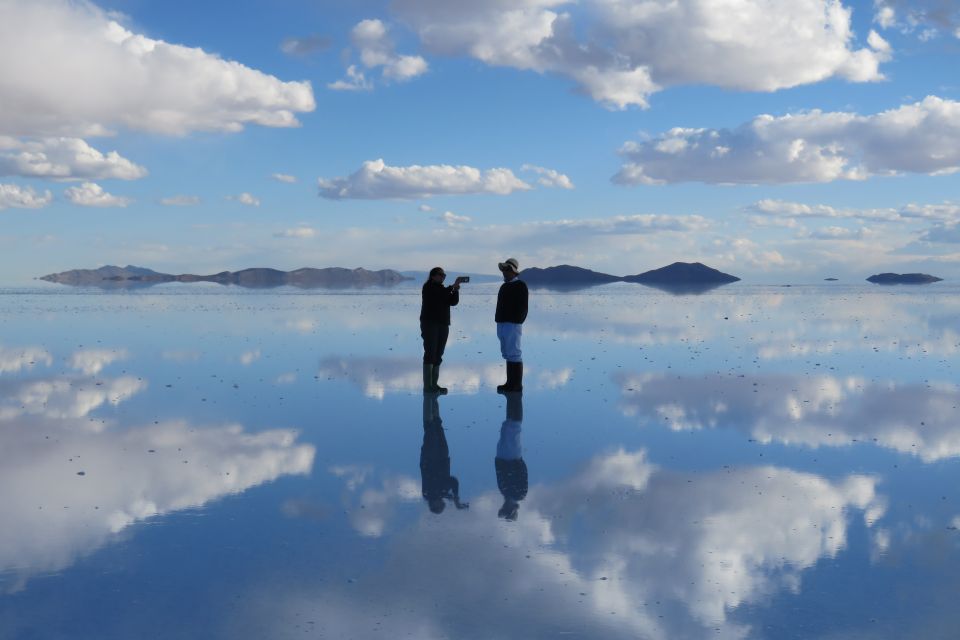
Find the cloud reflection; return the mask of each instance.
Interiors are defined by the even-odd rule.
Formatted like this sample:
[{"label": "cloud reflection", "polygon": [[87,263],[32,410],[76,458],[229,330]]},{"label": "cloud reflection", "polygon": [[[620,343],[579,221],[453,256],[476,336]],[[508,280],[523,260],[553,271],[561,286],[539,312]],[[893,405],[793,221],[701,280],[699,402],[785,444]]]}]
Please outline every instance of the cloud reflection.
[{"label": "cloud reflection", "polygon": [[98,419],[93,412],[107,403],[117,405],[147,387],[146,383],[130,376],[113,379],[57,378],[4,383],[0,405],[0,563],[0,591],[16,591],[32,576],[61,570],[102,546],[134,522],[184,509],[200,507],[227,494],[237,493],[287,474],[308,474],[315,454],[314,446],[297,444],[295,431],[281,429],[247,434],[239,424],[201,428],[186,421],[172,421],[133,428],[122,427],[107,419]]},{"label": "cloud reflection", "polygon": [[939,385],[876,383],[857,377],[779,375],[757,376],[716,375],[679,377],[660,374],[618,374],[613,377],[622,390],[621,407],[625,414],[668,426],[675,430],[694,430],[719,427],[739,429],[758,441],[813,447],[828,446],[846,446],[859,442],[868,442],[931,462],[960,455],[960,426],[957,421],[960,404],[960,389],[950,384]]},{"label": "cloud reflection", "polygon": [[738,620],[737,607],[748,604],[759,605],[779,592],[802,589],[802,574],[823,559],[836,557],[846,546],[850,518],[861,511],[870,525],[883,509],[874,478],[855,474],[834,481],[778,467],[755,467],[691,474],[662,470],[648,461],[645,451],[619,450],[593,458],[576,476],[555,485],[533,485],[526,499],[523,516],[513,523],[497,519],[500,496],[493,491],[471,500],[471,509],[454,518],[434,518],[425,513],[414,526],[393,536],[382,570],[352,578],[349,587],[327,587],[258,599],[262,607],[243,620],[245,636],[293,637],[303,632],[295,623],[311,620],[314,633],[356,638],[378,637],[380,631],[370,621],[387,619],[393,636],[483,638],[499,633],[511,637],[540,637],[546,632],[622,638],[743,638],[752,634],[749,625]]},{"label": "cloud reflection", "polygon": [[[418,358],[391,357],[345,357],[331,356],[321,360],[318,375],[321,379],[342,379],[350,382],[361,389],[367,398],[382,399],[389,393],[420,393],[423,388],[422,365]],[[482,387],[494,387],[503,382],[504,369],[502,364],[446,364],[442,365],[441,384],[449,388],[450,394],[477,394]],[[538,389],[553,389],[561,387],[568,383],[574,373],[572,368],[534,370],[528,374],[533,383],[530,387]]]}]

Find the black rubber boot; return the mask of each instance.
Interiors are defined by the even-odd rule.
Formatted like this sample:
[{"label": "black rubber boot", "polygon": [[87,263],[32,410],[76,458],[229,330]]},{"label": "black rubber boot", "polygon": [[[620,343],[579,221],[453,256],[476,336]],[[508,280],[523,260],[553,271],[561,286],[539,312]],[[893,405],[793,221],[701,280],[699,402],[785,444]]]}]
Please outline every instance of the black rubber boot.
[{"label": "black rubber boot", "polygon": [[423,365],[423,389],[424,393],[430,393],[434,392],[433,385],[433,373],[434,365],[425,363]]},{"label": "black rubber boot", "polygon": [[506,363],[506,373],[507,381],[503,384],[497,386],[497,393],[502,393],[506,392],[511,384],[511,364],[508,360]]},{"label": "black rubber boot", "polygon": [[432,373],[431,382],[432,391],[436,393],[445,394],[448,392],[448,388],[440,387],[438,383],[440,371],[440,365],[433,365]]},{"label": "black rubber boot", "polygon": [[500,385],[496,388],[498,393],[503,393],[522,392],[523,362],[511,362],[507,361],[506,365],[507,375],[507,381],[504,385]]}]

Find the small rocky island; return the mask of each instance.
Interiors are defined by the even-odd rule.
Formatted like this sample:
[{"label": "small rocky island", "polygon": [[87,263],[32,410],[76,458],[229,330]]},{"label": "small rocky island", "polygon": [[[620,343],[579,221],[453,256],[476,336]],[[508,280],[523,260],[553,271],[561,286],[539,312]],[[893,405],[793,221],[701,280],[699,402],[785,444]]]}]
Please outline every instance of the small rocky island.
[{"label": "small rocky island", "polygon": [[376,286],[390,286],[411,279],[391,269],[372,271],[364,269],[328,268],[303,268],[288,272],[269,268],[251,268],[234,272],[226,271],[210,275],[181,274],[177,275],[161,273],[146,268],[130,265],[123,267],[109,265],[95,269],[81,269],[46,275],[40,278],[45,281],[76,286],[94,286],[104,288],[126,288],[152,285],[169,282],[212,282],[224,285],[235,285],[252,288],[264,288],[288,285],[304,288],[330,288]]},{"label": "small rocky island", "polygon": [[545,268],[533,267],[522,270],[522,280],[532,287],[578,288],[621,281],[621,277],[594,271],[585,268],[569,265],[560,265]]},{"label": "small rocky island", "polygon": [[889,273],[882,273],[870,276],[866,280],[872,283],[879,284],[927,284],[942,281],[942,278],[922,273],[909,273],[905,274]]},{"label": "small rocky island", "polygon": [[621,277],[571,265],[564,265],[542,268],[535,267],[524,269],[521,273],[521,278],[530,286],[562,289],[569,288],[579,288],[616,282],[636,283],[673,291],[701,291],[741,280],[739,278],[699,263],[677,262],[667,266],[635,275]]}]

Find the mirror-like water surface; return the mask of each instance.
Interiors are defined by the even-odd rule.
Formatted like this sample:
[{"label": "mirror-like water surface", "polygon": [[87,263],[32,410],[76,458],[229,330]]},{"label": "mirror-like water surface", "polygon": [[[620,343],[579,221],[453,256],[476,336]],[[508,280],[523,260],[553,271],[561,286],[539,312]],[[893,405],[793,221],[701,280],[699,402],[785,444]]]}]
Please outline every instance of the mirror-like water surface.
[{"label": "mirror-like water surface", "polygon": [[493,322],[496,285],[466,286],[454,318],[441,376],[448,396],[422,395],[418,287],[321,293],[162,285],[146,291],[112,293],[52,288],[0,290],[0,639],[46,638],[953,638],[959,623],[953,601],[960,567],[960,295],[960,289],[942,283],[929,287],[818,286],[785,288],[736,285],[684,297],[620,283],[569,294],[533,290],[524,334],[525,390],[521,397],[494,393],[504,374]]}]

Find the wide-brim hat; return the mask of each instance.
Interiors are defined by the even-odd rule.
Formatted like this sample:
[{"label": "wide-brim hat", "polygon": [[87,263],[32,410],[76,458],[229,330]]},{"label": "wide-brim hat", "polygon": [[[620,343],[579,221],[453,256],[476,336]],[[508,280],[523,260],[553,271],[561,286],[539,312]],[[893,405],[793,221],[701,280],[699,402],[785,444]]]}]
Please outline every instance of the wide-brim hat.
[{"label": "wide-brim hat", "polygon": [[518,261],[514,258],[509,258],[503,262],[498,263],[498,266],[501,271],[511,270],[515,273],[519,273],[519,265]]}]

